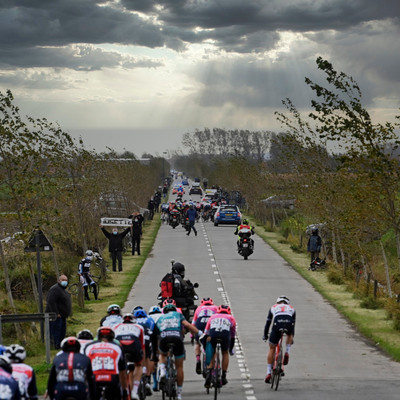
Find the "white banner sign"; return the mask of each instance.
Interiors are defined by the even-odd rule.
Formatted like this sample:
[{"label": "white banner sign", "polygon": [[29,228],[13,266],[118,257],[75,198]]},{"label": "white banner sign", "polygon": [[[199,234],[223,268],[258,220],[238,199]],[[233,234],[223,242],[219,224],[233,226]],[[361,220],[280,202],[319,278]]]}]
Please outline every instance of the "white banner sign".
[{"label": "white banner sign", "polygon": [[106,226],[129,227],[132,223],[131,219],[127,218],[116,218],[104,217],[102,218],[101,219],[101,225]]}]

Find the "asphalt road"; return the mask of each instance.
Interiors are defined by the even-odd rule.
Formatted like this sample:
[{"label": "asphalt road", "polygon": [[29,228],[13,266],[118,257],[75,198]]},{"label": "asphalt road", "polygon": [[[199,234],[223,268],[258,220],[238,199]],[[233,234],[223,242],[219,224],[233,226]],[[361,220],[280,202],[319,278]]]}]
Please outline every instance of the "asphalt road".
[{"label": "asphalt road", "polygon": [[[182,227],[173,228],[162,224],[152,252],[143,267],[124,307],[124,312],[129,312],[137,305],[141,305],[147,310],[156,303],[160,280],[171,267],[170,259],[182,262],[186,267],[186,278],[199,283],[198,293],[200,297],[212,297],[217,304],[230,303],[238,325],[238,338],[235,357],[231,357],[228,376],[228,384],[221,389],[220,398],[232,400],[241,399],[253,400],[278,398],[282,400],[295,398],[311,400],[318,399],[400,399],[400,364],[392,361],[364,340],[335,309],[331,306],[278,255],[256,235],[255,238],[255,251],[246,262],[236,251],[236,238],[233,234],[235,226],[215,226],[210,222],[196,224],[199,236],[187,235]],[[288,295],[297,312],[295,343],[291,350],[290,361],[277,393],[265,384],[267,346],[261,339],[268,310],[279,295]],[[195,373],[194,351],[187,336],[186,342],[185,381],[183,393],[184,400],[210,398],[205,391],[202,378]],[[153,399],[161,398],[161,393],[154,393]],[[192,196],[197,200],[200,196]]]}]

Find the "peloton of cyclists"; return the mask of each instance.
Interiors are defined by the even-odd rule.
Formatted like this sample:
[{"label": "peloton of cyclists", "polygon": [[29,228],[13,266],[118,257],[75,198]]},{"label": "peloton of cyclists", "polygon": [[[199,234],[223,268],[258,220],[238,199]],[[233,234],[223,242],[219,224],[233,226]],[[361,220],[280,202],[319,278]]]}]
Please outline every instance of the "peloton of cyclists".
[{"label": "peloton of cyclists", "polygon": [[166,374],[166,362],[170,344],[173,344],[173,351],[175,358],[175,364],[177,372],[177,400],[181,400],[184,377],[183,365],[185,356],[185,352],[183,338],[185,328],[196,336],[203,333],[187,321],[182,314],[178,313],[175,304],[167,304],[163,309],[163,314],[158,320],[155,326],[155,333],[159,339],[158,343],[159,357],[159,379],[160,385],[164,385]]},{"label": "peloton of cyclists", "polygon": [[[284,357],[283,364],[287,365],[289,361],[289,354],[291,346],[293,343],[295,328],[296,313],[294,307],[290,305],[290,299],[286,296],[279,296],[277,299],[275,304],[270,308],[265,325],[263,339],[266,340],[269,338],[269,349],[267,359],[267,374],[265,378],[265,383],[270,383],[272,366],[276,347],[281,337],[283,331],[285,331],[287,335],[286,344],[286,351]],[[269,329],[272,324],[272,329],[269,335]]]}]

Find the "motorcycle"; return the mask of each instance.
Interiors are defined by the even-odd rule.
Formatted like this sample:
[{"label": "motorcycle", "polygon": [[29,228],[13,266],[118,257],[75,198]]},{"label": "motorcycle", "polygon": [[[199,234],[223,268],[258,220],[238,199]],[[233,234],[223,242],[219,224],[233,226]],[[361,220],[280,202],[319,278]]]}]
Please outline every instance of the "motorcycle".
[{"label": "motorcycle", "polygon": [[[181,309],[182,313],[187,321],[190,322],[192,321],[194,314],[198,306],[193,302],[198,301],[199,297],[195,291],[195,289],[199,287],[199,284],[197,283],[192,284],[189,279],[185,282],[189,285],[188,286],[185,297],[178,297],[172,296],[176,303],[176,307]],[[159,300],[159,306],[162,307],[163,303],[166,299],[162,297],[161,293],[157,296],[157,300]]]},{"label": "motorcycle", "polygon": [[180,212],[177,210],[171,210],[170,213],[169,220],[169,224],[174,230],[180,223]]},{"label": "motorcycle", "polygon": [[254,252],[254,240],[250,238],[252,234],[250,229],[244,228],[240,230],[239,234],[238,249],[238,253],[245,258],[243,259],[247,260],[250,255]]}]

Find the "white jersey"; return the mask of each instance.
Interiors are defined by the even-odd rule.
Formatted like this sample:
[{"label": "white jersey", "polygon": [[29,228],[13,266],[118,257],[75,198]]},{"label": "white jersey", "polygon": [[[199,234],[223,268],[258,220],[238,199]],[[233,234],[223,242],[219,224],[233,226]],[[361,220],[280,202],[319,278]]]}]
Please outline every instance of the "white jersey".
[{"label": "white jersey", "polygon": [[280,303],[282,304],[276,304],[271,307],[270,311],[274,319],[278,316],[285,315],[289,315],[289,316],[293,317],[295,313],[295,311],[294,307],[288,304],[284,304]]}]

